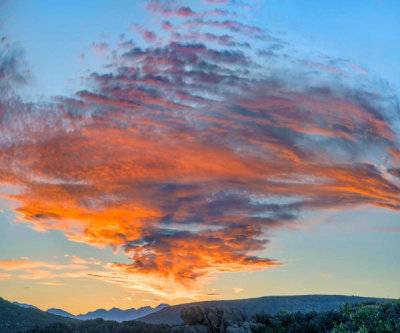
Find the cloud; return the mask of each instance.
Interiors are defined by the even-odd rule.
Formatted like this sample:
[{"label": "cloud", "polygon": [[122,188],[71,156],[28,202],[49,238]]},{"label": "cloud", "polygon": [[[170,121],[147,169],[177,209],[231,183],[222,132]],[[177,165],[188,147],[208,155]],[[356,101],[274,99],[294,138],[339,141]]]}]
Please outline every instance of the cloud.
[{"label": "cloud", "polygon": [[22,271],[30,269],[43,268],[54,270],[71,269],[82,269],[86,268],[86,266],[70,264],[66,265],[51,263],[46,262],[34,261],[23,259],[21,260],[0,260],[0,269],[7,271]]},{"label": "cloud", "polygon": [[360,72],[361,73],[366,75],[367,73],[368,75],[368,71],[361,67],[357,65],[350,62],[346,62],[347,65]]},{"label": "cloud", "polygon": [[[23,271],[18,276],[25,279],[91,278],[153,293],[160,297],[205,297],[210,294],[202,286],[222,272],[255,271],[282,264],[279,260],[263,256],[272,229],[289,228],[300,221],[304,213],[334,209],[349,209],[369,205],[398,211],[400,207],[400,189],[396,179],[400,155],[394,125],[398,118],[396,102],[382,86],[371,86],[363,80],[356,84],[346,75],[340,75],[326,63],[276,55],[277,63],[273,68],[246,48],[238,46],[238,35],[273,44],[268,50],[282,50],[285,44],[267,37],[267,31],[247,23],[231,20],[207,20],[192,17],[193,9],[185,9],[187,15],[180,15],[180,21],[170,23],[172,37],[179,32],[181,40],[144,41],[143,45],[128,43],[117,52],[101,46],[103,56],[112,53],[116,60],[107,73],[92,73],[85,78],[89,88],[66,97],[59,97],[42,104],[24,103],[16,97],[1,96],[2,114],[0,130],[0,182],[20,187],[19,193],[7,196],[20,204],[15,210],[21,219],[37,231],[61,230],[69,240],[124,251],[130,263],[103,263],[72,256],[68,265],[46,263],[29,260],[20,261],[0,260],[0,268],[6,271]],[[186,28],[196,26],[223,29],[223,35],[199,32],[200,41],[185,40]],[[153,1],[146,8],[155,13],[161,12],[172,20],[182,8],[173,4],[168,7]],[[12,61],[3,62],[14,71]],[[224,37],[226,42],[209,44]]]},{"label": "cloud", "polygon": [[235,287],[234,289],[233,287],[233,291],[235,294],[240,293],[246,290],[244,289],[239,287]]},{"label": "cloud", "polygon": [[72,259],[71,259],[73,263],[80,264],[84,264],[88,263],[88,261],[77,256],[73,255],[72,254]]},{"label": "cloud", "polygon": [[[72,255],[69,263],[63,264],[58,264],[51,262],[41,261],[11,260],[4,260],[0,261],[0,280],[9,280],[13,279],[37,281],[38,284],[48,286],[61,286],[67,283],[52,280],[72,280],[76,279],[80,280],[85,279],[91,280],[93,279],[117,285],[127,289],[149,292],[165,299],[179,299],[183,300],[187,299],[208,298],[214,296],[201,288],[196,287],[192,284],[189,288],[171,277],[165,278],[157,274],[148,274],[141,272],[133,272],[124,265],[110,263],[105,265],[99,261],[92,258],[88,261]],[[12,272],[12,274],[8,273],[1,273],[1,271]]]},{"label": "cloud", "polygon": [[40,282],[37,284],[48,286],[64,286],[65,284],[66,283],[52,282]]},{"label": "cloud", "polygon": [[[94,42],[90,47],[90,48],[96,55],[100,56],[104,56],[108,54],[110,49],[109,50],[109,45],[106,43],[105,42],[97,43]],[[80,59],[84,61],[84,57]]]},{"label": "cloud", "polygon": [[[30,73],[26,66],[23,55],[23,52],[20,48],[16,47],[11,43],[3,43],[7,40],[5,38],[0,45],[0,95],[1,97],[0,102],[3,104],[13,94],[15,89],[22,85],[24,85],[29,81],[30,77]],[[2,109],[5,107],[0,104],[0,118],[2,115]]]},{"label": "cloud", "polygon": [[320,276],[324,278],[331,278],[332,277],[332,273],[320,273]]},{"label": "cloud", "polygon": [[174,1],[168,1],[153,0],[146,2],[144,7],[150,12],[155,15],[160,16],[160,15],[165,18],[172,18],[174,17],[186,19],[187,18],[201,18],[211,16],[227,16],[225,15],[237,16],[237,12],[230,12],[226,10],[219,9],[219,8],[211,10],[200,12],[196,12],[190,7],[186,5],[182,6],[178,4]]},{"label": "cloud", "polygon": [[77,61],[84,61],[85,59],[85,55],[86,54],[82,53],[77,57]]},{"label": "cloud", "polygon": [[71,262],[76,264],[91,265],[98,265],[102,266],[102,262],[93,258],[91,258],[88,260],[81,258],[75,255],[72,255],[71,258]]},{"label": "cloud", "polygon": [[0,281],[4,280],[8,280],[12,279],[12,275],[7,273],[0,273]]},{"label": "cloud", "polygon": [[140,33],[145,41],[149,42],[153,42],[157,40],[157,36],[154,32],[147,30],[143,27],[137,24],[132,24],[132,29]]}]

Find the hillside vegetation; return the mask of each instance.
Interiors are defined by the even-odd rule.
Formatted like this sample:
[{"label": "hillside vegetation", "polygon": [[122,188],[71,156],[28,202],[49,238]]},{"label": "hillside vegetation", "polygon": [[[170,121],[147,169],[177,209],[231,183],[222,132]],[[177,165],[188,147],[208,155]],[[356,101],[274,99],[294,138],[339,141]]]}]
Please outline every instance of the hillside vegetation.
[{"label": "hillside vegetation", "polygon": [[183,323],[180,314],[183,309],[195,306],[206,307],[228,307],[237,308],[244,312],[248,317],[254,313],[265,312],[271,314],[275,314],[282,310],[293,312],[299,311],[303,313],[311,311],[316,311],[321,312],[331,310],[338,310],[341,304],[346,303],[352,304],[357,302],[366,301],[384,301],[385,299],[372,298],[368,297],[347,296],[339,295],[302,295],[298,296],[268,296],[256,298],[231,300],[198,302],[183,304],[168,307],[157,312],[138,319],[136,319],[147,323],[160,324],[166,324],[175,325]]},{"label": "hillside vegetation", "polygon": [[63,323],[68,324],[73,322],[73,319],[66,318],[47,313],[38,309],[30,308],[25,308],[7,301],[0,297],[0,332],[3,333],[24,332],[36,326],[42,327],[48,325],[52,323]]}]

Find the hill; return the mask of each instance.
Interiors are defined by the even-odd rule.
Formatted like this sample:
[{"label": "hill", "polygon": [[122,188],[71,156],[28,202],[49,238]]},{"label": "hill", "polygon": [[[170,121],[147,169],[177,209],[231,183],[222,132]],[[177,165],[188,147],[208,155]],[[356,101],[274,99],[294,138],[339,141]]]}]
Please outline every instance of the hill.
[{"label": "hill", "polygon": [[37,307],[32,305],[28,304],[21,303],[14,301],[12,304],[25,308],[39,309]]},{"label": "hill", "polygon": [[6,333],[23,332],[36,326],[43,327],[53,323],[70,323],[75,320],[63,317],[62,317],[39,310],[39,309],[23,307],[19,305],[13,304],[7,301],[0,297],[0,333]]},{"label": "hill", "polygon": [[275,314],[282,310],[293,312],[298,311],[304,313],[314,310],[319,312],[338,309],[341,304],[346,303],[352,304],[357,302],[373,300],[378,301],[384,301],[385,299],[374,298],[370,297],[347,296],[339,295],[304,295],[300,296],[268,296],[257,298],[230,300],[196,302],[177,305],[168,307],[157,312],[135,320],[141,321],[146,323],[175,325],[184,323],[180,317],[181,310],[193,306],[208,307],[212,306],[227,307],[233,307],[241,310],[249,316],[254,313],[262,312],[263,311],[270,314]]},{"label": "hill", "polygon": [[72,314],[68,312],[61,309],[53,308],[51,308],[45,311],[48,313],[49,313],[60,316],[65,317],[71,318],[75,318],[76,317]]}]

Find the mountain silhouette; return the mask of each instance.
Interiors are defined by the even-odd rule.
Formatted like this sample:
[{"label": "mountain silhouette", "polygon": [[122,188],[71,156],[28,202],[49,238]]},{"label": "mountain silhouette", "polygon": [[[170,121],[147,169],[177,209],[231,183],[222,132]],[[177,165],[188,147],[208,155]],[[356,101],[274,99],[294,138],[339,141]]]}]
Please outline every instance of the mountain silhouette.
[{"label": "mountain silhouette", "polygon": [[[169,306],[168,304],[159,304],[158,306],[153,308],[149,306],[142,307],[137,309],[133,308],[123,310],[115,307],[109,310],[103,309],[98,309],[94,311],[89,312],[85,314],[74,315],[64,310],[56,308],[51,308],[45,311],[48,313],[55,315],[74,319],[85,320],[92,319],[96,319],[100,318],[106,320],[112,320],[120,322],[132,320],[149,315],[165,308]],[[26,308],[39,309],[32,305],[16,302],[12,303],[21,307]]]},{"label": "mountain silhouette", "polygon": [[[138,318],[143,317],[161,310],[169,306],[168,304],[161,304],[154,308],[148,306],[142,307],[137,309],[133,308],[125,310],[120,309],[115,307],[109,310],[102,309],[98,309],[94,311],[84,314],[80,314],[72,318],[83,320],[101,318],[105,320],[114,320],[119,322],[131,320],[134,320]],[[60,311],[56,314],[62,315]],[[67,313],[66,317],[67,316],[72,314]]]},{"label": "mountain silhouette", "polygon": [[53,308],[51,308],[45,311],[48,313],[49,313],[60,316],[65,317],[71,318],[75,318],[76,317],[72,314],[68,312],[61,309]]},{"label": "mountain silhouette", "polygon": [[39,309],[37,307],[32,305],[21,303],[14,301],[12,304],[25,308]]}]

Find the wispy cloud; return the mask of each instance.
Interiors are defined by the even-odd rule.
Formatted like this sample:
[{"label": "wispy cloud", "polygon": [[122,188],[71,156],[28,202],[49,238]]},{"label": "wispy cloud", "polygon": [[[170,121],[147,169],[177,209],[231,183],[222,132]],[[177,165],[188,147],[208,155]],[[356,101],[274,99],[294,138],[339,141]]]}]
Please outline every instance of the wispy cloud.
[{"label": "wispy cloud", "polygon": [[12,279],[12,275],[7,273],[0,273],[0,281],[3,280],[8,280]]},{"label": "wispy cloud", "polygon": [[23,260],[0,260],[0,269],[7,271],[18,271],[30,269],[42,268],[54,270],[71,269],[82,269],[87,268],[86,266],[73,264],[65,265],[52,263],[36,261],[27,260],[21,259]]},{"label": "wispy cloud", "polygon": [[240,293],[246,290],[244,288],[236,287],[232,289],[234,290],[233,291],[235,294]]},{"label": "wispy cloud", "polygon": [[52,282],[39,282],[39,284],[47,286],[64,286],[65,284],[66,283]]}]

